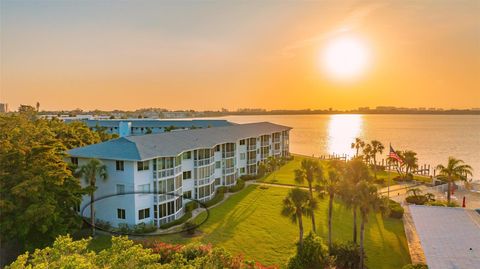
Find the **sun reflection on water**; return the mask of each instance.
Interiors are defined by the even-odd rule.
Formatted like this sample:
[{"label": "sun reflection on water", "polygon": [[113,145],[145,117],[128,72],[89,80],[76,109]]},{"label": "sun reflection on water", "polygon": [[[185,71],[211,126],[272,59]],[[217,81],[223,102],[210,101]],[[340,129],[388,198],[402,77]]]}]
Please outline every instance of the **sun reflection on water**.
[{"label": "sun reflection on water", "polygon": [[356,153],[354,151],[350,146],[355,138],[360,136],[362,131],[363,120],[362,115],[353,114],[355,115],[331,115],[328,125],[328,154],[347,154],[351,156]]}]

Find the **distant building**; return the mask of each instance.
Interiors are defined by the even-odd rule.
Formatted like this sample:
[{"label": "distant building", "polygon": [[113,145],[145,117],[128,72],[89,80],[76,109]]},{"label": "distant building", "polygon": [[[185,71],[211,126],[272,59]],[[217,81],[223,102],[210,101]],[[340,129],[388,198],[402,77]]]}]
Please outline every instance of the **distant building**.
[{"label": "distant building", "polygon": [[0,103],[0,113],[5,113],[9,112],[8,108],[8,104],[6,103]]},{"label": "distant building", "polygon": [[[110,223],[114,226],[124,223],[131,225],[143,223],[154,223],[157,227],[165,223],[170,222],[183,216],[185,212],[185,204],[193,199],[204,202],[215,197],[217,189],[222,186],[228,187],[235,185],[239,176],[256,174],[260,163],[264,162],[269,156],[280,157],[289,156],[289,132],[291,128],[266,122],[246,124],[237,124],[223,127],[188,130],[147,135],[124,137],[70,150],[71,162],[78,165],[83,165],[93,158],[99,159],[106,165],[109,178],[104,181],[98,179],[95,197],[111,197],[95,201],[96,218]],[[85,196],[80,208],[86,207],[83,216],[89,216],[88,205],[90,198]]]},{"label": "distant building", "polygon": [[204,128],[230,126],[234,124],[226,120],[170,120],[148,119],[123,119],[101,120],[88,118],[86,119],[71,119],[69,118],[64,121],[69,122],[80,120],[86,124],[90,128],[94,130],[98,128],[104,128],[108,133],[117,134],[121,137],[154,133],[160,133],[168,131],[172,131],[182,129],[189,129]]}]

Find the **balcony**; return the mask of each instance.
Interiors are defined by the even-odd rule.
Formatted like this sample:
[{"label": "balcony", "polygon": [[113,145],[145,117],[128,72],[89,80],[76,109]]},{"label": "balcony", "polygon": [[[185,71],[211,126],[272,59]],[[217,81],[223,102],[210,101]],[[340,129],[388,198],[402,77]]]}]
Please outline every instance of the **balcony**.
[{"label": "balcony", "polygon": [[223,152],[223,158],[231,158],[235,156],[235,151],[230,151],[226,152]]},{"label": "balcony", "polygon": [[195,186],[207,185],[211,184],[214,180],[213,175],[210,176],[205,178],[199,179],[194,180],[195,184]]},{"label": "balcony", "polygon": [[196,166],[201,166],[208,165],[214,162],[214,158],[213,156],[208,158],[196,160],[194,162],[195,167]]},{"label": "balcony", "polygon": [[247,164],[256,164],[257,160],[256,162],[256,159],[248,159],[247,162]]},{"label": "balcony", "polygon": [[[164,169],[159,171],[158,172],[158,178],[161,178],[170,177],[181,173],[181,165],[178,166],[173,168]],[[155,176],[154,174],[154,178],[156,178]]]},{"label": "balcony", "polygon": [[224,175],[229,174],[235,173],[236,170],[235,167],[231,167],[229,168],[225,168],[223,169],[223,173]]},{"label": "balcony", "polygon": [[251,151],[256,150],[256,145],[247,145],[247,151]]}]

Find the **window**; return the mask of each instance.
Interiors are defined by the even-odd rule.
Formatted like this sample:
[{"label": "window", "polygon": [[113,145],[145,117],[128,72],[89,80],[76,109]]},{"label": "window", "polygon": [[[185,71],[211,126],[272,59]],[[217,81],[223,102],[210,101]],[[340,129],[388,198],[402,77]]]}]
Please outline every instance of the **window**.
[{"label": "window", "polygon": [[216,152],[219,152],[220,150],[220,145],[217,145],[215,149]]},{"label": "window", "polygon": [[241,167],[243,168],[240,168],[240,173],[243,174],[245,173],[245,167]]},{"label": "window", "polygon": [[78,158],[74,157],[71,157],[71,163],[78,166]]},{"label": "window", "polygon": [[216,161],[215,163],[215,167],[216,169],[220,169],[221,167],[221,162],[220,161]]},{"label": "window", "polygon": [[241,160],[245,160],[246,154],[244,153],[240,153],[240,158]]},{"label": "window", "polygon": [[139,161],[141,162],[137,162],[137,171],[140,171],[149,170],[149,161]]},{"label": "window", "polygon": [[150,208],[144,208],[146,209],[142,209],[138,211],[139,219],[140,220],[147,218],[151,217],[150,216]]},{"label": "window", "polygon": [[192,192],[191,191],[187,191],[183,193],[183,197],[187,199],[191,199],[192,195]]},{"label": "window", "polygon": [[221,184],[221,178],[215,178],[215,186],[217,186]]},{"label": "window", "polygon": [[191,153],[193,152],[189,151],[188,152],[184,152],[183,155],[183,159],[186,160],[191,159]]},{"label": "window", "polygon": [[124,171],[124,161],[117,160],[116,163],[116,170],[119,171]]},{"label": "window", "polygon": [[189,179],[193,178],[192,177],[192,171],[184,171],[183,174],[183,178],[184,180]]},{"label": "window", "polygon": [[240,140],[239,144],[241,145],[245,145],[245,139],[241,139],[243,140]]},{"label": "window", "polygon": [[124,194],[125,192],[125,185],[123,184],[116,184],[116,193],[119,194]]},{"label": "window", "polygon": [[143,193],[150,193],[150,184],[141,184],[143,185],[138,185],[138,192]]},{"label": "window", "polygon": [[120,219],[126,219],[125,209],[122,209],[118,208],[117,211],[117,218]]}]

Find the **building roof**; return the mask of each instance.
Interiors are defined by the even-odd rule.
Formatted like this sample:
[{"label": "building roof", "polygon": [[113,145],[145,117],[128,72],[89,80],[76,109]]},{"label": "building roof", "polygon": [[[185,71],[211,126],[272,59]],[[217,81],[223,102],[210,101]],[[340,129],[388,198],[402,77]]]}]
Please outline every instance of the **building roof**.
[{"label": "building roof", "polygon": [[480,264],[480,215],[473,210],[458,208],[430,206],[414,206],[409,207],[422,247],[424,251],[427,263],[430,269],[464,268],[477,268]]},{"label": "building roof", "polygon": [[74,149],[67,151],[71,156],[78,157],[105,159],[128,160],[146,160],[158,157],[167,156],[175,156],[185,151],[200,148],[212,148],[216,145],[251,137],[256,137],[261,135],[290,130],[290,127],[275,124],[267,122],[258,122],[260,123],[240,124],[222,127],[182,130],[162,133],[133,136],[119,138],[100,143]]},{"label": "building roof", "polygon": [[171,126],[188,128],[193,126],[200,127],[208,127],[206,126],[214,127],[229,126],[234,124],[226,120],[200,119],[202,120],[172,120],[150,119],[107,119],[103,120],[91,119],[67,119],[66,122],[76,121],[80,120],[84,122],[89,127],[101,126],[109,128],[118,127],[120,122],[131,122],[131,127],[136,128],[146,127],[153,128],[163,128]]}]

